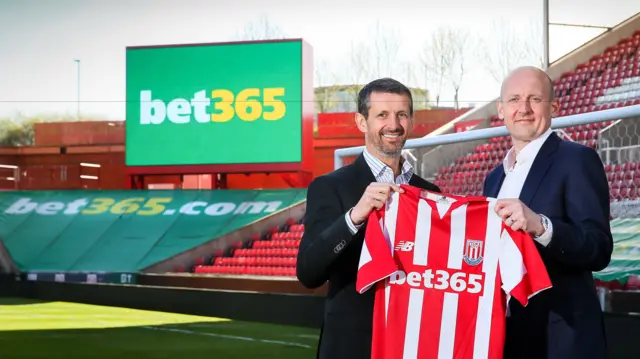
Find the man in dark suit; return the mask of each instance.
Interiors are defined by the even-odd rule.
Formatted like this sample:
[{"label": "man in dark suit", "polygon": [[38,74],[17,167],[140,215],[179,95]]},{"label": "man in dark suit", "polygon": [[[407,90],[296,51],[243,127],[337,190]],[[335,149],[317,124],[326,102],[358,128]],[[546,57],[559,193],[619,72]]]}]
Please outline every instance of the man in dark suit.
[{"label": "man in dark suit", "polygon": [[324,318],[318,349],[318,359],[369,359],[371,355],[374,290],[361,295],[355,289],[358,266],[367,219],[370,212],[383,206],[393,191],[404,191],[398,186],[406,184],[437,192],[439,188],[415,175],[412,166],[401,157],[401,152],[413,126],[413,105],[411,93],[407,87],[392,79],[384,78],[372,82],[363,87],[358,96],[358,112],[355,120],[358,127],[365,135],[365,150],[353,163],[313,180],[308,189],[305,232],[300,244],[297,262],[297,277],[304,286],[311,288],[319,287],[328,281],[328,295],[325,303]]},{"label": "man in dark suit", "polygon": [[602,163],[596,151],[586,146],[559,138],[550,128],[552,115],[560,106],[554,94],[552,81],[545,72],[534,67],[522,67],[513,71],[503,83],[497,112],[509,131],[513,144],[502,164],[489,174],[484,185],[484,195],[499,198],[495,210],[513,230],[523,230],[532,235],[552,280],[553,288],[534,297],[525,308],[512,299],[509,304],[505,350],[505,359],[523,358],[548,359],[601,359],[607,357],[607,347],[602,313],[591,272],[601,270],[609,265],[613,244],[609,221],[610,211],[608,182]]}]

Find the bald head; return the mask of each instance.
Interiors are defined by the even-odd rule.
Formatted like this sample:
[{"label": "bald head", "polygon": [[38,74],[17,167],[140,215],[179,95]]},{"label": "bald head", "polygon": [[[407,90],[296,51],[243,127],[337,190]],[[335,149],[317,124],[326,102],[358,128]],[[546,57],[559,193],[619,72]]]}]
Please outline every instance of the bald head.
[{"label": "bald head", "polygon": [[551,126],[552,118],[559,108],[559,102],[554,93],[552,81],[545,71],[535,67],[528,66],[515,69],[507,76],[502,85],[500,99],[497,103],[498,117],[503,120],[512,138],[516,151],[520,151],[528,143],[545,133]]},{"label": "bald head", "polygon": [[549,96],[547,100],[552,101],[556,98],[552,79],[550,77],[546,72],[539,68],[534,66],[523,66],[515,69],[510,72],[503,81],[501,86],[500,97],[504,102],[505,91],[511,83],[511,82],[516,81],[522,76],[533,75],[538,77],[545,82]]}]

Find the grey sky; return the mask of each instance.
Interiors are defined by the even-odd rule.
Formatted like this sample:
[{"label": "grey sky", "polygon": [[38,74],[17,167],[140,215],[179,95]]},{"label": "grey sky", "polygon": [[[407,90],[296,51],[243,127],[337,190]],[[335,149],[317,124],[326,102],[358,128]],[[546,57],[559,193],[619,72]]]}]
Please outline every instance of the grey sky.
[{"label": "grey sky", "polygon": [[[392,1],[326,0],[319,2],[293,2],[289,0],[202,1],[196,0],[175,1],[163,0],[112,1],[32,0],[0,0],[0,116],[10,116],[20,111],[28,115],[40,113],[64,113],[75,114],[77,90],[76,59],[81,59],[81,113],[117,120],[124,120],[125,70],[125,47],[137,45],[210,42],[233,40],[246,24],[264,14],[290,37],[302,37],[313,46],[316,60],[331,61],[332,68],[344,71],[348,68],[346,56],[351,41],[371,41],[371,34],[367,32],[377,20],[398,30],[402,42],[397,61],[404,63],[414,61],[424,41],[439,24],[463,25],[475,33],[487,36],[491,20],[503,17],[516,24],[541,19],[542,1],[533,2],[450,0],[443,5],[435,1],[396,0]],[[612,26],[640,11],[640,3],[622,0],[604,2],[596,0],[551,0],[551,21]],[[472,70],[464,79],[460,94],[461,103],[489,101],[498,94],[499,85],[482,69],[480,61],[474,61]],[[551,60],[556,58],[598,34],[600,30],[553,27],[551,31]],[[407,75],[399,70],[389,75],[406,82]],[[451,88],[442,95],[445,101],[452,101]],[[425,82],[418,78],[410,85],[423,87]]]}]

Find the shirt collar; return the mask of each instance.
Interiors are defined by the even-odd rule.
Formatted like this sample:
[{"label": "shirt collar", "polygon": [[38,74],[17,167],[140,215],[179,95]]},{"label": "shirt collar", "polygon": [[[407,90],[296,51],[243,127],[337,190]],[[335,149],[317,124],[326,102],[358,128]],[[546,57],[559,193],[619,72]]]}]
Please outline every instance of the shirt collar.
[{"label": "shirt collar", "polygon": [[547,139],[551,134],[554,131],[550,128],[542,134],[542,135],[525,145],[517,155],[518,156],[514,156],[515,152],[515,147],[512,147],[508,152],[503,161],[503,165],[505,173],[511,172],[515,167],[515,163],[523,164],[534,160],[542,146]]},{"label": "shirt collar", "polygon": [[[392,169],[379,159],[373,155],[365,148],[363,152],[364,157],[372,172],[375,178],[378,179],[383,175],[385,171],[389,170],[393,173]],[[402,165],[401,172],[400,176],[405,176],[410,178],[414,174],[414,169],[412,165],[405,159],[401,158]]]}]

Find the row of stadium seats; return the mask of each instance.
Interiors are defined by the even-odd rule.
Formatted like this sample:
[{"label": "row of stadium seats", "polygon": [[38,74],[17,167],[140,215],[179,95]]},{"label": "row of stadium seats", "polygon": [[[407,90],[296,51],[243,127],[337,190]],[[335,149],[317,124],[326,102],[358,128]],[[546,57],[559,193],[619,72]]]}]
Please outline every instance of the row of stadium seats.
[{"label": "row of stadium seats", "polygon": [[234,243],[226,254],[222,250],[214,253],[208,265],[203,262],[197,263],[193,271],[202,274],[260,275],[267,276],[295,276],[295,268],[298,249],[304,230],[304,225],[294,218],[290,218],[282,227],[272,227],[265,235],[253,234],[246,243],[241,241]]},{"label": "row of stadium seats", "polygon": [[[640,31],[636,31],[631,37],[623,39],[615,46],[608,47],[603,53],[593,56],[590,60],[577,66],[575,70],[566,72],[558,79],[554,80],[554,88],[561,104],[558,116],[564,116],[625,106],[640,104]],[[474,151],[458,158],[449,165],[439,168],[434,181],[444,191],[464,195],[478,195],[482,193],[482,183],[490,171],[501,163],[512,144],[508,136],[491,138],[487,143],[477,146]],[[614,165],[608,164],[606,168],[611,192],[611,201],[615,201],[640,198],[640,180],[636,182],[636,170],[638,163],[620,163]],[[604,121],[599,123],[575,126],[556,130],[562,138],[580,143],[598,149],[600,133],[614,125],[614,121]],[[491,126],[502,126],[504,122],[496,116],[489,119]]]}]

